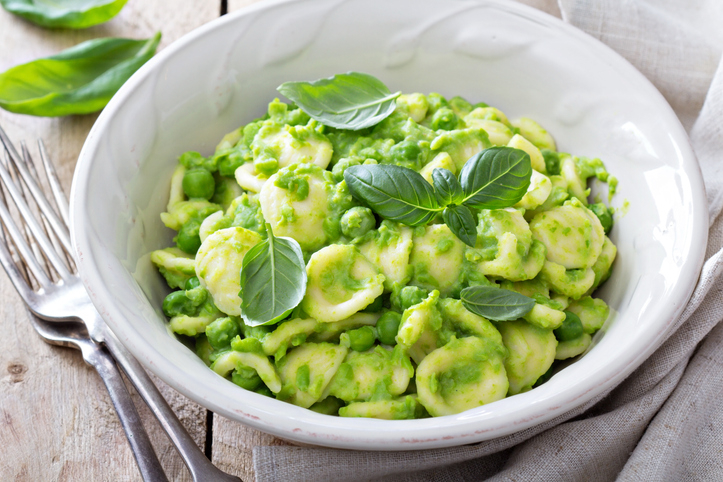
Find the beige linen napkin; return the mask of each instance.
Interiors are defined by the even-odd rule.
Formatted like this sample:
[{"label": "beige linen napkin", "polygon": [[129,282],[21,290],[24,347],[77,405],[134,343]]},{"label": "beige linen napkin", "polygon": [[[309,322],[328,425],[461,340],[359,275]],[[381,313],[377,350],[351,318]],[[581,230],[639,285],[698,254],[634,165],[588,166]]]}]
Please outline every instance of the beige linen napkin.
[{"label": "beige linen napkin", "polygon": [[640,368],[613,390],[550,422],[509,436],[470,446],[415,452],[361,452],[293,447],[255,447],[254,464],[258,482],[296,480],[322,481],[357,480],[438,481],[482,480],[507,481],[571,481],[638,480],[644,481],[723,480],[723,325],[717,326],[723,315],[723,218],[719,217],[723,202],[723,66],[719,66],[723,45],[723,2],[719,0],[557,0],[525,0],[529,4],[561,17],[612,47],[631,62],[656,85],[676,111],[689,133],[706,181],[711,225],[704,268],[691,300],[676,325],[677,329]]}]

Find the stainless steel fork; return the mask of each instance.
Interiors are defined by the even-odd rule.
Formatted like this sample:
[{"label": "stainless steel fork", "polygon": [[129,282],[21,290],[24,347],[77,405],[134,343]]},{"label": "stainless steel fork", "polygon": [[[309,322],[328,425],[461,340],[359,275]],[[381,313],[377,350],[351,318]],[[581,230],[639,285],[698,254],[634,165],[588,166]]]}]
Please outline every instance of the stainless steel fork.
[{"label": "stainless steel fork", "polygon": [[[168,480],[157,457],[115,361],[102,345],[91,340],[86,328],[82,323],[72,321],[66,322],[48,322],[35,317],[32,307],[47,311],[52,308],[46,304],[40,305],[34,300],[44,298],[44,294],[49,291],[57,295],[49,285],[51,273],[57,274],[57,271],[47,271],[46,257],[41,253],[31,227],[23,218],[19,228],[10,218],[10,206],[5,194],[9,188],[5,185],[5,190],[0,191],[0,216],[3,222],[2,236],[4,243],[0,243],[0,261],[18,291],[26,302],[33,327],[47,343],[77,348],[82,352],[83,359],[97,371],[106,387],[125,433],[143,479],[151,482]],[[9,156],[5,150],[4,162],[0,162],[0,172],[9,174],[14,171],[10,165]],[[24,189],[20,188],[19,193],[25,199]],[[24,161],[27,161],[26,150],[23,149]],[[15,256],[10,252],[11,248],[15,252]],[[32,288],[39,288],[38,293]],[[51,305],[54,298],[49,298]],[[31,277],[27,271],[33,272]]]},{"label": "stainless steel fork", "polygon": [[[41,141],[39,147],[40,156],[51,192],[58,207],[58,212],[51,206],[31,169],[34,164],[23,160],[1,127],[0,139],[13,165],[6,167],[0,162],[0,179],[32,237],[41,256],[37,255],[15,223],[6,205],[0,202],[0,217],[22,263],[17,265],[7,246],[0,244],[0,262],[29,309],[37,316],[45,320],[83,322],[93,342],[104,345],[123,370],[154,414],[180,454],[196,482],[217,481],[240,482],[239,478],[225,473],[216,468],[199,449],[142,367],[130,354],[107,326],[93,305],[74,267],[68,224],[68,205],[54,169]],[[25,201],[23,194],[25,187],[41,212],[41,223]],[[30,285],[21,267],[26,267],[37,286],[37,290]],[[14,180],[10,168],[17,171],[23,183]],[[44,269],[43,264],[53,269],[53,279]],[[166,480],[162,472],[156,480]],[[23,153],[30,157],[24,148]]]}]

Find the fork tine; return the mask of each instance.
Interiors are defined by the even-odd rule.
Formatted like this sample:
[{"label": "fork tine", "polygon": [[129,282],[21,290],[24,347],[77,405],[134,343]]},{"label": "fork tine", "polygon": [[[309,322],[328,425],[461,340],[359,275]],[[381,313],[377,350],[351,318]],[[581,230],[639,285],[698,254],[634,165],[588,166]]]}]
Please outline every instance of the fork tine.
[{"label": "fork tine", "polygon": [[[23,262],[30,270],[33,276],[41,287],[46,287],[52,282],[38,262],[13,219],[5,202],[0,202],[0,217],[7,233],[13,242]],[[29,287],[12,256],[7,246],[3,244],[0,247],[0,262],[18,291],[25,297],[25,293],[29,291]],[[0,162],[0,168],[6,172],[4,167]]]},{"label": "fork tine", "polygon": [[[42,190],[33,177],[5,133],[0,126],[0,139],[6,148],[14,165],[17,167],[24,182],[41,211],[46,217],[48,221],[63,247],[68,253],[72,253],[69,230],[67,225],[61,220],[46,198]],[[10,192],[12,196],[12,188]],[[17,201],[13,195],[13,199]]]},{"label": "fork tine", "polygon": [[[63,261],[55,250],[45,234],[42,228],[28,206],[24,201],[18,188],[12,180],[9,172],[4,165],[0,164],[0,177],[6,190],[10,195],[22,218],[24,223],[29,227],[35,239],[46,257],[62,279],[67,279],[71,274]],[[13,240],[22,253],[23,258],[32,267],[30,261],[35,259],[26,243],[12,235],[12,229],[10,229]],[[4,210],[7,216],[2,218],[6,225],[13,221],[6,207]],[[27,249],[24,253],[19,243],[22,243]],[[27,167],[23,165],[26,172],[27,174]],[[15,163],[16,166],[21,163]],[[33,273],[35,276],[35,269]]]},{"label": "fork tine", "polygon": [[[65,225],[69,227],[68,220],[68,203],[53,165],[50,161],[42,139],[38,139],[38,148],[47,180],[53,195],[54,206],[60,214]],[[46,232],[57,252],[62,253],[67,265],[73,273],[75,270],[75,263],[71,254],[65,250],[60,246],[56,236],[51,235],[52,229],[49,225],[47,218],[41,214],[41,219]],[[29,167],[32,175],[38,183],[40,178],[36,165],[24,143],[20,143],[23,149],[23,160]]]},{"label": "fork tine", "polygon": [[[52,279],[52,271],[48,261],[33,238],[32,234],[28,226],[26,224],[22,226],[26,235],[25,239],[30,245],[31,249],[35,255],[35,258],[44,265],[46,272],[50,274]],[[11,165],[8,158],[7,160],[8,153],[6,151],[5,156],[6,157],[4,166],[9,170],[11,177],[19,188],[24,201],[27,203],[27,195],[25,187],[19,181],[17,169],[8,169]],[[30,158],[30,154],[25,143],[21,141],[21,153],[23,161],[27,164]],[[41,213],[41,219],[46,237],[47,235],[52,243],[56,238],[50,236],[47,222]],[[55,242],[53,244],[56,250],[58,249]]]},{"label": "fork tine", "polygon": [[[27,286],[31,286],[31,277],[28,272],[28,268],[26,264],[22,262],[22,258],[17,253],[17,249],[9,238],[9,234],[8,230],[4,224],[0,223],[3,241],[2,246],[6,251],[0,260],[5,259],[5,264],[4,265],[9,267],[6,271],[12,280],[14,272],[17,280],[17,270],[22,276],[22,278]],[[7,199],[4,190],[0,188],[0,202],[7,207]],[[7,159],[8,153],[4,152],[5,163],[9,162]],[[19,281],[13,281],[14,285],[18,286]],[[19,263],[15,263],[16,256],[20,260]],[[12,273],[8,270],[13,270],[13,273]],[[14,248],[11,252],[10,248]]]},{"label": "fork tine", "polygon": [[[20,268],[14,260],[8,248],[4,243],[0,243],[0,263],[13,284],[16,290],[23,299],[26,305],[31,306],[35,305],[32,298],[34,293],[23,274]],[[45,273],[41,271],[40,278],[35,277],[41,287],[45,287],[51,282]],[[0,203],[0,216],[4,216],[3,212],[5,208],[4,204]],[[30,266],[31,271],[35,272],[33,267]],[[7,231],[10,232],[10,227]],[[22,266],[29,266],[27,264]]]},{"label": "fork tine", "polygon": [[43,141],[40,139],[37,141],[40,155],[46,175],[58,209],[63,220],[66,226],[69,226],[69,212],[68,201],[63,190],[55,169],[53,165],[50,161]]}]

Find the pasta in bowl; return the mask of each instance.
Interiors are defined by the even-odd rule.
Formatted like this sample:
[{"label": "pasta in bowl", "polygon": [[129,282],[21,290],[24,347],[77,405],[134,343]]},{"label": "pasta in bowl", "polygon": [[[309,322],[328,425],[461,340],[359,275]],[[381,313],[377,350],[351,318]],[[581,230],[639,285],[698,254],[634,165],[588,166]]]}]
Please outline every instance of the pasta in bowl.
[{"label": "pasta in bowl", "polygon": [[[604,203],[589,203],[591,178],[610,183],[611,198],[618,180],[608,174],[601,160],[557,152],[554,138],[534,120],[525,118],[510,122],[503,112],[482,102],[474,105],[461,97],[446,98],[438,94],[404,94],[392,99],[379,80],[365,74],[349,73],[311,83],[297,83],[307,97],[300,106],[272,100],[264,116],[227,134],[210,157],[192,151],[182,154],[173,176],[167,208],[160,216],[167,227],[176,230],[175,247],[154,251],[150,257],[173,291],[164,299],[163,310],[174,333],[181,335],[210,368],[242,388],[332,416],[407,419],[455,414],[529,390],[547,380],[560,362],[582,354],[610,314],[606,302],[590,295],[610,276],[617,249],[607,235],[612,228],[612,212]],[[327,91],[350,100],[374,86],[382,90],[378,99],[363,99],[364,104],[388,104],[386,117],[358,130],[310,107],[311,101],[331,105]],[[262,272],[264,293],[254,291],[254,249],[263,246],[272,264],[294,258],[272,248],[283,240],[297,248],[302,276],[291,285],[276,282],[276,274],[286,282],[294,265]],[[278,313],[256,316],[254,304],[281,303],[289,290],[299,293]]]},{"label": "pasta in bowl", "polygon": [[[492,0],[453,2],[439,0],[357,1],[268,1],[214,21],[161,51],[122,87],[98,118],[84,146],[76,168],[71,199],[71,230],[80,274],[98,311],[128,350],[165,383],[217,414],[292,441],[347,449],[406,450],[462,445],[510,434],[558,417],[598,397],[632,372],[650,354],[670,330],[689,297],[702,264],[707,228],[706,200],[700,173],[684,130],[665,101],[649,82],[614,52],[570,26],[523,5]],[[170,288],[152,262],[158,257],[174,259],[168,266],[195,278],[198,256],[164,252],[180,232],[159,225],[159,213],[166,213],[178,157],[189,150],[208,160],[223,135],[266,114],[277,85],[290,79],[316,79],[351,70],[371,73],[393,89],[408,92],[438,92],[450,102],[456,95],[473,102],[483,100],[513,119],[528,116],[553,133],[560,151],[600,157],[621,182],[612,204],[618,214],[609,237],[618,250],[611,277],[592,295],[610,306],[610,319],[593,337],[586,354],[535,388],[455,414],[410,420],[389,420],[320,414],[287,401],[301,398],[300,391],[283,401],[243,389],[229,379],[238,365],[266,359],[282,382],[282,371],[298,373],[304,362],[280,366],[273,355],[287,344],[284,331],[243,350],[230,350],[212,362],[223,376],[212,373],[187,336],[172,332],[185,318],[171,322],[161,308]],[[346,220],[349,242],[366,260],[384,269],[383,293],[391,299],[392,285],[407,276],[403,263],[395,265],[423,230],[389,218],[393,214],[359,201],[359,208],[327,213],[327,220],[351,210]],[[448,175],[449,196],[432,202],[434,172],[413,169],[423,181],[424,205],[413,211],[424,226],[426,239],[444,235],[444,225],[453,232],[449,253],[486,238],[492,244],[494,226],[509,224],[518,235],[507,236],[497,244],[528,262],[515,265],[512,275],[536,266],[540,256],[513,212],[508,220],[489,217],[489,233],[466,229],[464,208],[451,208],[445,222],[444,211],[457,191]],[[292,238],[263,218],[257,229],[213,223],[228,214],[221,201],[210,199],[211,210],[196,230],[183,231],[189,240],[222,240],[223,229],[245,229],[238,244],[249,248],[255,266],[267,272],[270,247],[296,261],[284,265],[292,286],[299,286],[311,255],[287,240]],[[370,311],[371,304],[348,318],[368,318],[367,325],[324,333],[314,328],[306,340],[345,347],[348,355],[374,338],[380,366],[388,364],[385,346],[395,346],[398,316]],[[454,286],[452,263],[444,263],[445,271],[434,271],[439,288],[420,275],[402,294],[411,307],[424,301],[451,319],[467,286]],[[227,172],[227,182],[246,191],[236,208],[260,213],[250,193],[261,191],[259,168],[273,174],[271,161],[245,173]],[[288,304],[300,303],[306,293],[288,288],[284,301],[242,306],[242,313],[260,321],[284,315]],[[546,183],[526,168],[521,155],[501,142],[484,150],[496,152],[544,195]],[[436,167],[454,171],[458,177],[474,152],[449,152]],[[320,321],[300,315],[297,321],[258,326],[256,330],[303,330]],[[334,175],[320,156],[312,163],[290,158],[288,166],[304,164],[313,179],[315,166]],[[263,279],[250,275],[241,286],[263,296]],[[372,165],[349,166],[344,173],[362,182]],[[507,132],[478,118],[491,143]],[[560,309],[537,302],[533,290],[517,294],[533,300],[533,310]],[[271,391],[274,386],[273,372],[261,370],[259,377]],[[417,250],[412,264],[426,266],[429,251]],[[509,298],[505,304],[527,309],[530,302],[524,298]],[[477,306],[484,287],[479,285],[466,299]],[[204,258],[211,274],[221,265],[213,255]],[[592,204],[606,200],[593,181]],[[373,210],[374,228],[363,235],[368,219],[365,209]],[[223,287],[222,277],[208,276],[207,285]],[[399,228],[396,244],[382,225]],[[456,325],[463,326],[471,316],[460,310]],[[173,289],[187,296],[184,276]],[[178,209],[178,229],[189,219]],[[372,414],[373,406],[363,405],[357,414]],[[482,250],[476,264],[491,262]],[[470,343],[468,331],[455,342]],[[418,410],[417,399],[402,410]],[[329,244],[309,236],[305,243]],[[568,272],[564,257],[554,262]],[[437,369],[422,372],[431,380]],[[233,167],[232,158],[217,166]],[[279,143],[290,139],[279,133]],[[530,382],[520,379],[520,390]]]}]

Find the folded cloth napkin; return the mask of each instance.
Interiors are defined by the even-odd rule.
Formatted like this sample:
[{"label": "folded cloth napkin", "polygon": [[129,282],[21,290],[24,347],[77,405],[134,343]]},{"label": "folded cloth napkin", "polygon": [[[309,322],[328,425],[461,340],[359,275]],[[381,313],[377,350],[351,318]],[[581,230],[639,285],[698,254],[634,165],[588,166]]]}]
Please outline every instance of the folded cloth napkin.
[{"label": "folded cloth napkin", "polygon": [[645,74],[665,96],[688,130],[705,178],[711,223],[705,265],[691,299],[675,326],[675,330],[656,352],[619,386],[576,409],[546,423],[512,435],[469,446],[413,452],[362,452],[282,446],[254,448],[254,466],[258,481],[311,480],[315,481],[386,480],[410,481],[509,480],[601,481],[614,479],[652,481],[723,480],[723,324],[716,326],[723,317],[723,217],[719,217],[723,201],[723,67],[720,63],[723,46],[723,2],[716,0],[562,0],[525,0],[529,4],[555,14],[612,47]]}]

